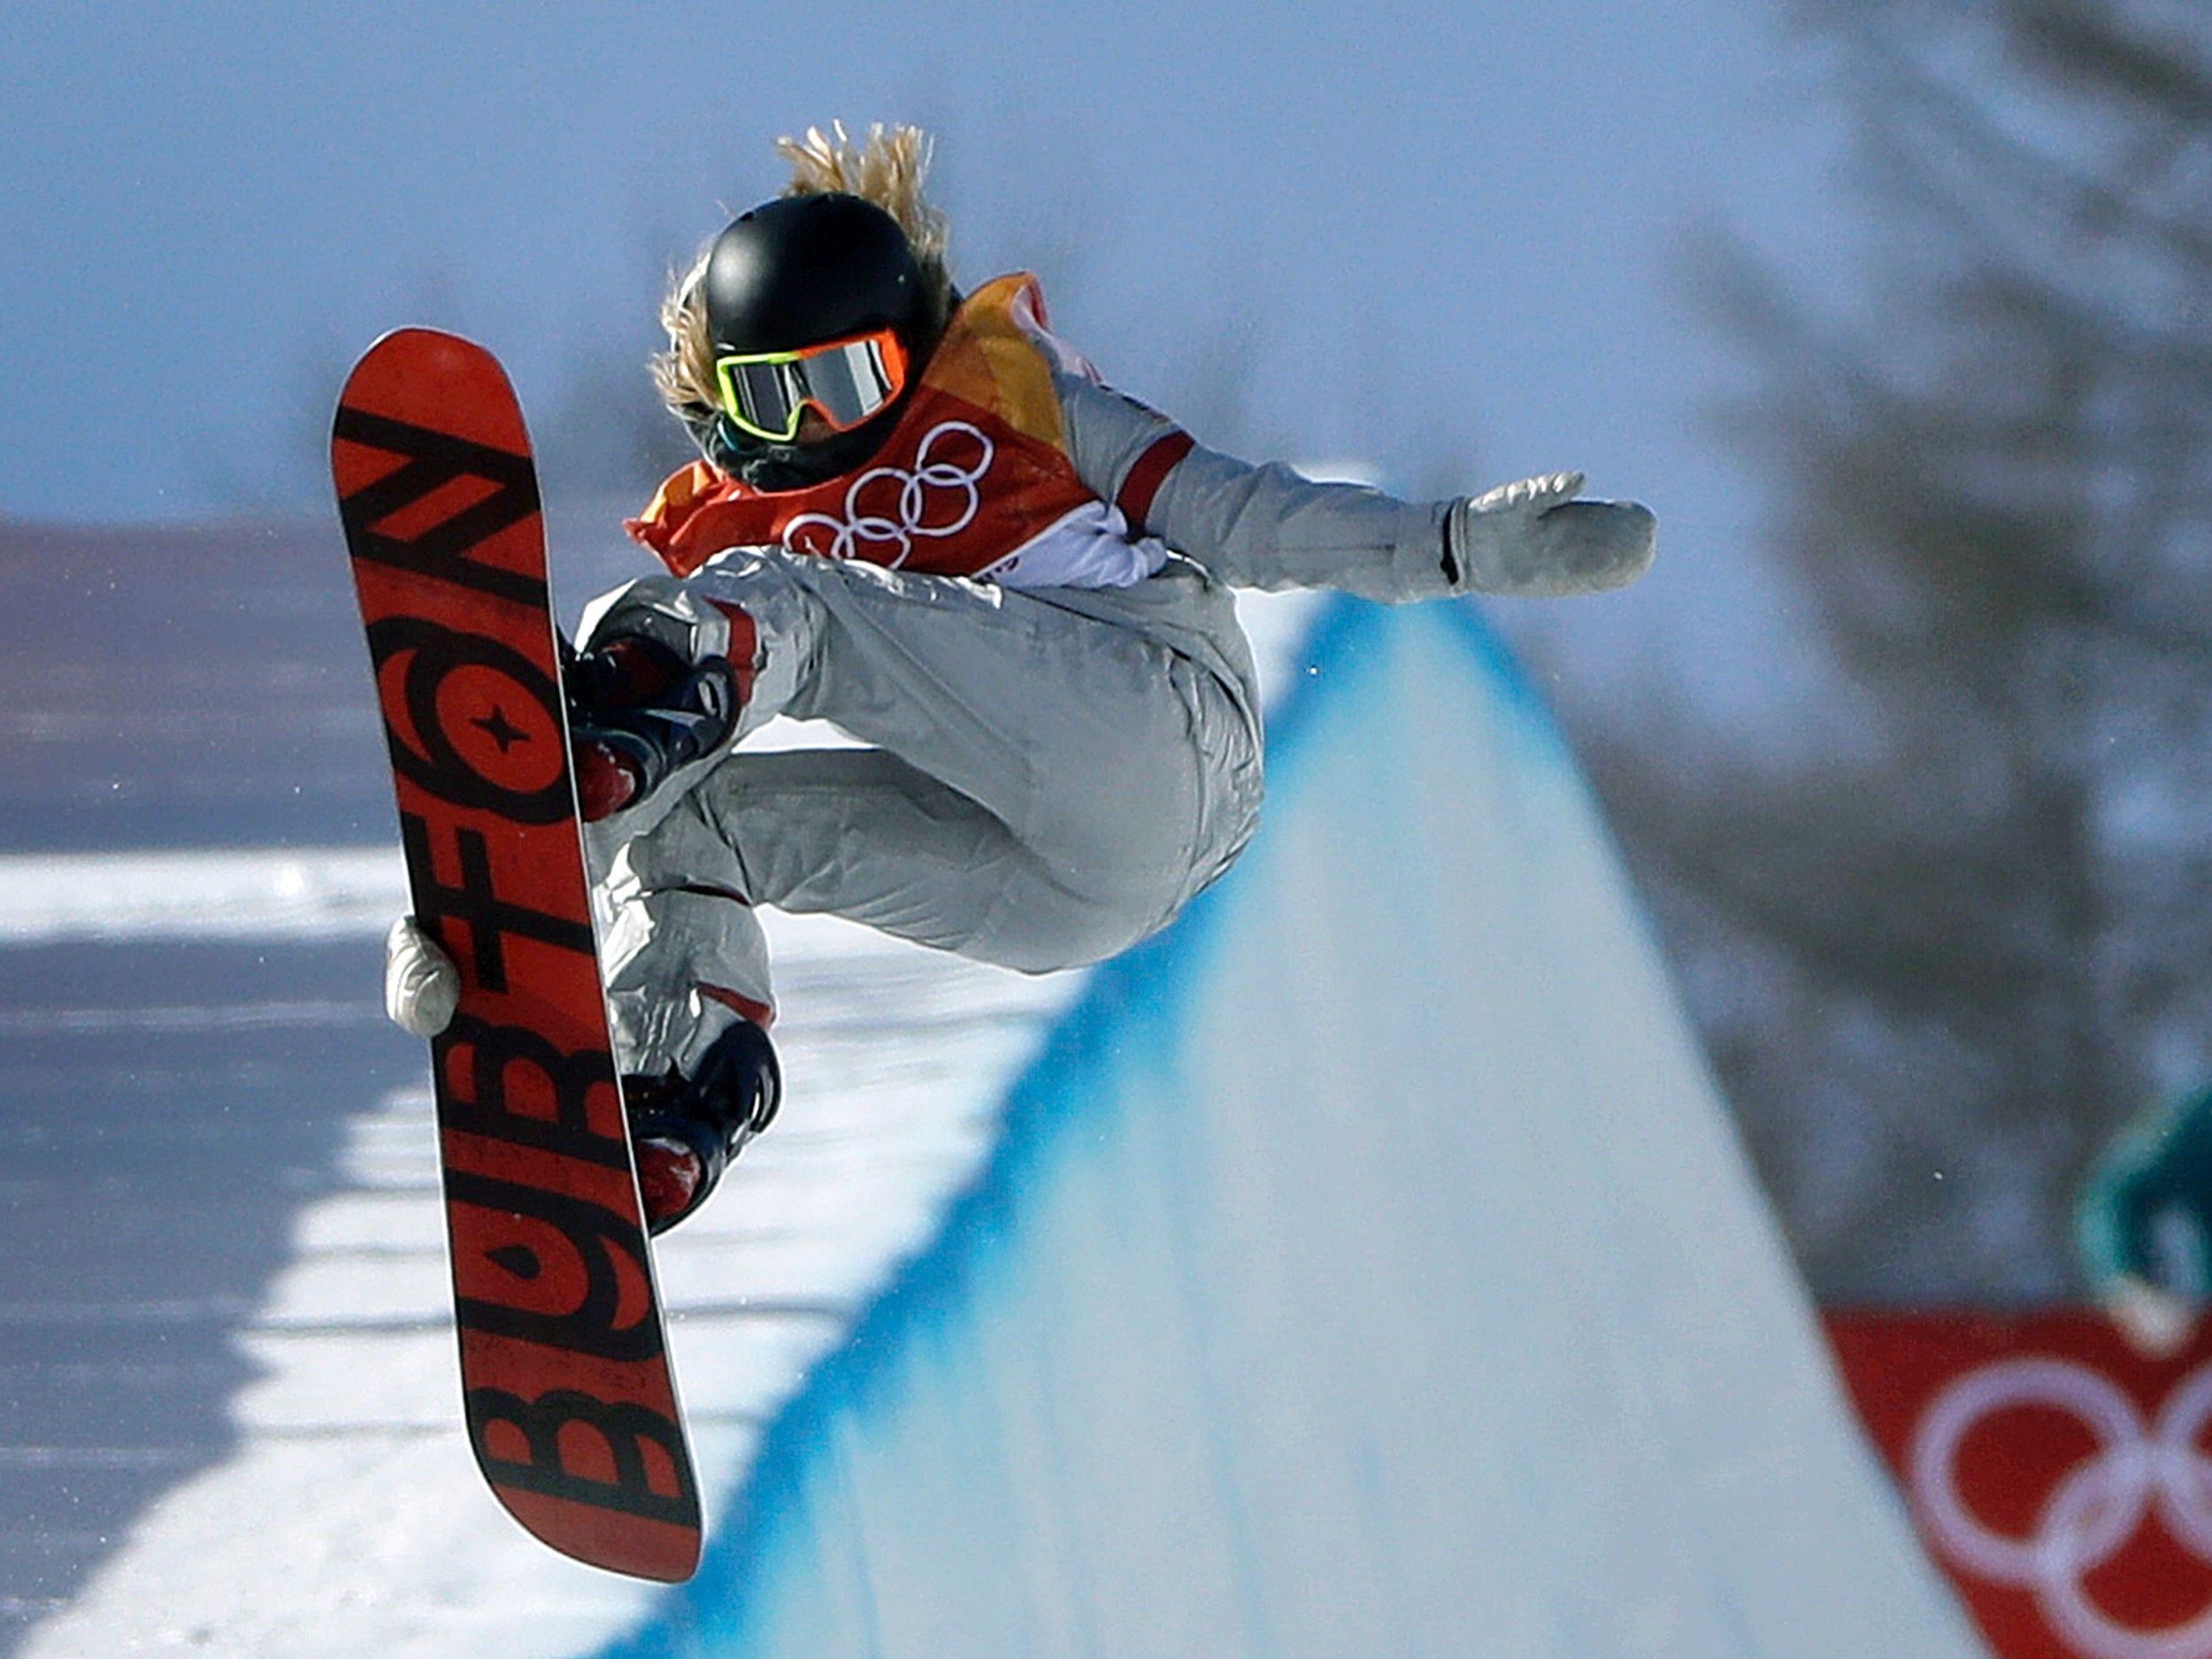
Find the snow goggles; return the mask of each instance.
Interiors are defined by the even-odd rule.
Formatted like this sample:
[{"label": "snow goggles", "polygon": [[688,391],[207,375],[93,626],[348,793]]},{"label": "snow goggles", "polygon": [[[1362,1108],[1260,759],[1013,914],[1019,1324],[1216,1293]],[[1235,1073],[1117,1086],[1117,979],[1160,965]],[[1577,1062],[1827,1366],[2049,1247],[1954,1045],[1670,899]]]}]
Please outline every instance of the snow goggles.
[{"label": "snow goggles", "polygon": [[810,405],[833,430],[841,433],[858,426],[887,407],[905,388],[909,367],[907,355],[895,330],[885,328],[795,350],[722,356],[715,360],[715,372],[723,412],[740,431],[768,442],[788,443],[797,436],[803,410]]}]

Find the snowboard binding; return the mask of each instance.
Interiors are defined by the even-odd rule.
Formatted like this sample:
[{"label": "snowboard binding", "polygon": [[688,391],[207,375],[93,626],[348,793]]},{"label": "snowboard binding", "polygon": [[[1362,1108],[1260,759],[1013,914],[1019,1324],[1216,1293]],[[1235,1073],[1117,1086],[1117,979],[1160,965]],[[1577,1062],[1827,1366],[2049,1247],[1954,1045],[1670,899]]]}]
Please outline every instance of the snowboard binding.
[{"label": "snowboard binding", "polygon": [[686,764],[710,754],[730,739],[743,707],[734,671],[726,658],[715,657],[694,666],[668,647],[645,635],[626,634],[580,653],[565,652],[563,676],[580,811],[585,822],[597,822],[644,799]]},{"label": "snowboard binding", "polygon": [[770,1125],[780,1103],[780,1068],[767,1033],[750,1020],[740,1019],[710,1045],[689,1079],[673,1068],[658,1076],[626,1075],[623,1085],[649,1231],[657,1236],[696,1211],[745,1144]]}]

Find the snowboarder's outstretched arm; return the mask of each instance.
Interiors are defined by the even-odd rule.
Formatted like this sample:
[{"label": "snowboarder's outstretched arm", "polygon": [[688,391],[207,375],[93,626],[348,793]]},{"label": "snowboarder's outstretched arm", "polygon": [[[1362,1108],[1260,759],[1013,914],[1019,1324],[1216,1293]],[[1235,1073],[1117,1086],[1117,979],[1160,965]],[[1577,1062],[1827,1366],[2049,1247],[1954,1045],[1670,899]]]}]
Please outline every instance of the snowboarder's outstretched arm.
[{"label": "snowboarder's outstretched arm", "polygon": [[1073,462],[1087,486],[1121,508],[1133,532],[1153,534],[1233,586],[1263,588],[1327,588],[1393,603],[1471,593],[1552,596],[1599,592],[1622,586],[1641,573],[1653,556],[1655,520],[1638,503],[1575,500],[1582,475],[1569,472],[1527,480],[1468,498],[1416,504],[1362,486],[1312,482],[1280,463],[1255,466],[1199,446],[1166,418],[1080,373],[1060,368],[1054,373]]}]

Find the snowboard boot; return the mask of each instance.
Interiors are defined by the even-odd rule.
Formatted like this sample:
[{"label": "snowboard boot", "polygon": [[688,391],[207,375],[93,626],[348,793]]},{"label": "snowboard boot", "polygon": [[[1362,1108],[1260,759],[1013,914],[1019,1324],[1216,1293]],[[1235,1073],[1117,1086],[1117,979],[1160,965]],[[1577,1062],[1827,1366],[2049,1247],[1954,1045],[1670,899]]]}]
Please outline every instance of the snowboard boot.
[{"label": "snowboard boot", "polygon": [[680,767],[712,752],[730,738],[743,707],[737,678],[728,660],[717,657],[692,665],[666,646],[642,634],[621,635],[566,659],[563,675],[580,805],[586,822],[597,822],[642,800]]},{"label": "snowboard boot", "polygon": [[750,1020],[739,1020],[710,1045],[688,1079],[672,1067],[662,1076],[626,1076],[624,1088],[649,1230],[657,1235],[694,1213],[704,1201],[743,1146],[771,1124],[780,1102],[780,1072],[768,1033]]}]

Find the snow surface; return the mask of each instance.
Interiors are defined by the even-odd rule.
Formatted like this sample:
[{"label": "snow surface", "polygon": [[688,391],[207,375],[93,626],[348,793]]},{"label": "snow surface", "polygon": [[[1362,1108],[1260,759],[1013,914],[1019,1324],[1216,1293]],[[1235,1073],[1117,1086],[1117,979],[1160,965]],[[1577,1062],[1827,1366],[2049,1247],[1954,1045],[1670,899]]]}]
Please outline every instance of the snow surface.
[{"label": "snow surface", "polygon": [[[1256,600],[1248,612],[1271,687],[1303,686],[1272,749],[1269,825],[1240,868],[1170,934],[1096,974],[1028,980],[823,920],[771,916],[790,1101],[708,1211],[658,1247],[678,1372],[708,1486],[710,1556],[694,1586],[662,1592],[566,1563],[520,1533],[480,1486],[460,1430],[427,1093],[400,1088],[351,1122],[340,1188],[299,1211],[291,1262],[238,1337],[257,1373],[233,1399],[235,1455],[168,1492],[68,1605],[29,1632],[29,1659],[133,1654],[298,1655],[1331,1654],[1951,1656],[1976,1651],[1853,1426],[1812,1322],[1570,762],[1465,611],[1340,608],[1310,661],[1296,649],[1310,606]],[[382,930],[402,891],[391,853],[245,849],[209,856],[0,860],[0,940],[268,937]]]},{"label": "snow surface", "polygon": [[1980,1651],[1858,1432],[1816,1325],[1571,761],[1471,611],[1343,604],[1313,648],[1308,688],[1271,740],[1270,821],[1241,864],[1172,930],[1100,971],[1017,1087],[993,1161],[936,1238],[769,1430],[745,1504],[695,1579],[602,1659],[747,1655],[751,1659],[1347,1655],[1947,1659]]},{"label": "snow surface", "polygon": [[[234,1458],[167,1494],[68,1609],[32,1633],[26,1655],[549,1655],[594,1646],[646,1610],[647,1587],[566,1562],[521,1533],[482,1487],[461,1428],[430,1097],[426,1087],[395,1092],[351,1124],[340,1192],[306,1206],[296,1224],[294,1260],[240,1338],[260,1376],[232,1401],[241,1443]],[[782,1055],[793,1085],[783,1121],[735,1166],[712,1207],[656,1249],[679,1378],[712,1517],[725,1512],[764,1423],[858,1312],[891,1264],[912,1252],[989,1148],[998,1097],[1070,986],[999,973],[833,925],[776,917]]]}]

